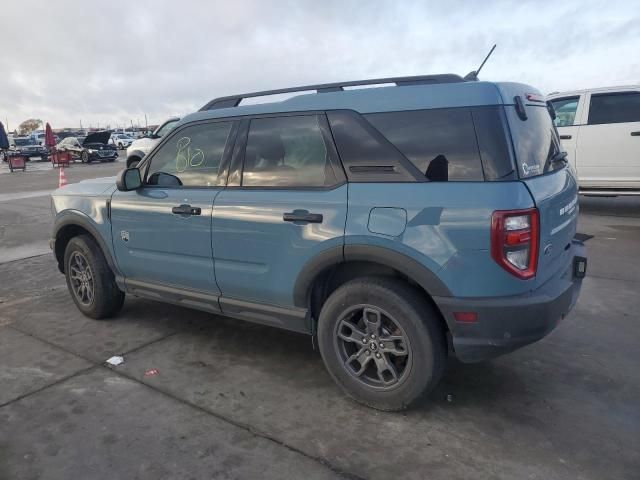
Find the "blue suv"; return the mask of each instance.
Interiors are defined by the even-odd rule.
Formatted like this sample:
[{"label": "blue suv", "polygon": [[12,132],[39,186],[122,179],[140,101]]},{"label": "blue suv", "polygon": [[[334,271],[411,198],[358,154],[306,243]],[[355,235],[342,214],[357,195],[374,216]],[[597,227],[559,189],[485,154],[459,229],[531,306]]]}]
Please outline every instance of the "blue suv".
[{"label": "blue suv", "polygon": [[[550,332],[575,304],[586,269],[584,246],[574,239],[578,213],[576,176],[566,161],[552,119],[554,113],[537,90],[524,84],[470,81],[450,74],[317,85],[218,98],[184,119],[135,167],[123,171],[117,177],[85,181],[56,190],[52,195],[55,218],[52,247],[75,304],[87,316],[101,320],[119,312],[126,293],[308,334],[315,338],[329,373],[346,393],[362,403],[382,410],[398,410],[414,404],[439,382],[449,353],[468,363],[484,360],[536,341]],[[275,94],[293,94],[288,100],[246,105],[245,100]]]}]

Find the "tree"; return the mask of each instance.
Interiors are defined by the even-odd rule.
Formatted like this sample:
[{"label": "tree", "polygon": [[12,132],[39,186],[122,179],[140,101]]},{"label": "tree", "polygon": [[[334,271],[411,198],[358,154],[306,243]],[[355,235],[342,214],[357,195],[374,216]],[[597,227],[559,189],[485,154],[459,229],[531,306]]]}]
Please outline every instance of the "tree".
[{"label": "tree", "polygon": [[24,121],[20,124],[18,128],[20,135],[28,135],[35,130],[42,126],[43,124],[42,120],[38,119],[29,119]]}]

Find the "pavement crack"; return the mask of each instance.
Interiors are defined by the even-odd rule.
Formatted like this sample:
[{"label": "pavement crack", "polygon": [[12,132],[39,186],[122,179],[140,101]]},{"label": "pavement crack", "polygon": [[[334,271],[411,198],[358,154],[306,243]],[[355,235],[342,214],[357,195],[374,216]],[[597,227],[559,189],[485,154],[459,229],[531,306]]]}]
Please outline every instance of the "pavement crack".
[{"label": "pavement crack", "polygon": [[365,478],[336,466],[324,457],[313,455],[283,441],[274,436],[228,417],[215,411],[206,408],[179,397],[168,391],[146,383],[128,373],[102,365],[106,369],[152,390],[168,397],[175,401],[188,406],[247,432],[256,437],[261,438],[274,443],[290,451],[322,465],[338,476],[350,480],[365,480]]},{"label": "pavement crack", "polygon": [[88,372],[98,367],[98,365],[93,364],[91,365],[59,379],[55,381],[49,383],[35,390],[28,392],[10,400],[1,404],[0,405],[0,409],[7,406],[19,401],[30,396],[41,392],[45,390]]}]

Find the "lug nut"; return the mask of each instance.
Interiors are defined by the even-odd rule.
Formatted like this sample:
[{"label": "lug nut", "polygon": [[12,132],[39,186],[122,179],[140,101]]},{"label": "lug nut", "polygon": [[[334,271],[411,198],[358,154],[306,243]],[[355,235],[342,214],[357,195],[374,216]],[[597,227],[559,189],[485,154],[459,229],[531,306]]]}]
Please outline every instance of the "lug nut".
[{"label": "lug nut", "polygon": [[370,351],[368,350],[366,350],[366,355],[369,356],[370,355]]},{"label": "lug nut", "polygon": [[374,339],[375,339],[375,334],[371,334],[371,338]]},{"label": "lug nut", "polygon": [[362,343],[366,344],[368,340],[366,339],[368,338],[363,338],[362,341]]},{"label": "lug nut", "polygon": [[379,346],[380,348],[384,348],[384,344],[382,343],[380,343]]},{"label": "lug nut", "polygon": [[376,353],[376,357],[379,358],[381,358],[381,354],[380,353]]}]

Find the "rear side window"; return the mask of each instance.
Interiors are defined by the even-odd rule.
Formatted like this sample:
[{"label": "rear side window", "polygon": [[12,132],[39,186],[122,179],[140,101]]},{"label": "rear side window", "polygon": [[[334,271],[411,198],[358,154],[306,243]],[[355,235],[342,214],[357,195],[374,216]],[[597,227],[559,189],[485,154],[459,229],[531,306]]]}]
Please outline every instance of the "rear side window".
[{"label": "rear side window", "polygon": [[591,95],[588,119],[588,124],[604,124],[615,123],[640,122],[640,92],[630,92],[626,93],[604,94]]},{"label": "rear side window", "polygon": [[556,113],[556,118],[554,122],[557,127],[573,126],[575,122],[575,118],[579,100],[578,96],[572,97],[556,99],[550,101]]},{"label": "rear side window", "polygon": [[523,120],[519,117],[514,106],[505,107],[510,127],[520,178],[533,177],[564,166],[561,162],[554,162],[550,161],[561,152],[559,138],[547,106],[538,106],[526,105],[527,120]]},{"label": "rear side window", "polygon": [[432,181],[482,181],[484,177],[471,112],[469,108],[454,108],[367,114],[365,118],[408,158],[422,174]]},{"label": "rear side window", "polygon": [[320,125],[318,115],[306,115],[275,118],[252,119],[250,123],[245,156],[242,180],[242,186],[257,187],[319,187],[335,185],[337,181],[330,162],[329,152]]}]

